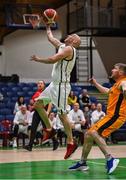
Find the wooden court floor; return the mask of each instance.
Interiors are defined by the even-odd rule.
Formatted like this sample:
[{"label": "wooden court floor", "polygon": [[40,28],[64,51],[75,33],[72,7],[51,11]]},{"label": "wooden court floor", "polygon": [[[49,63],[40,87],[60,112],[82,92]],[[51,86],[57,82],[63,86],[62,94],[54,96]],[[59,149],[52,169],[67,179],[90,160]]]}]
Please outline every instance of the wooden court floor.
[{"label": "wooden court floor", "polygon": [[89,179],[111,179],[115,180],[120,179],[126,179],[126,145],[116,145],[118,146],[112,145],[114,146],[109,146],[109,148],[112,153],[114,157],[116,157],[120,158],[120,162],[118,167],[116,171],[111,175],[107,175],[105,167],[105,162],[104,157],[100,150],[95,146],[93,147],[89,156],[88,164],[90,168],[90,170],[86,172],[76,171],[69,171],[68,168],[79,159],[80,159],[82,147],[79,147],[73,155],[69,160],[64,160],[63,157],[65,153],[65,148],[58,148],[55,152],[54,150],[53,152],[51,148],[34,148],[32,152],[27,152],[26,150],[22,149],[11,149],[7,150],[1,149],[0,152],[0,179]]}]

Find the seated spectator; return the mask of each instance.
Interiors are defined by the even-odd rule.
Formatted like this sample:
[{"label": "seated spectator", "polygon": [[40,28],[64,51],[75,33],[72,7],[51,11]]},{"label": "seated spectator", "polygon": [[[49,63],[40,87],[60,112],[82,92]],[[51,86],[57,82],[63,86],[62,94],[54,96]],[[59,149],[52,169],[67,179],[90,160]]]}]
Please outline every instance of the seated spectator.
[{"label": "seated spectator", "polygon": [[34,100],[32,99],[30,99],[28,106],[27,106],[29,111],[31,112],[34,111]]},{"label": "seated spectator", "polygon": [[75,92],[71,91],[68,97],[68,105],[72,106],[71,107],[72,109],[73,105],[77,102],[77,96],[73,93]]},{"label": "seated spectator", "polygon": [[93,125],[94,124],[105,116],[105,114],[102,110],[102,104],[100,103],[98,103],[96,107],[96,110],[93,111],[91,115],[91,125]]},{"label": "seated spectator", "polygon": [[27,135],[29,135],[29,122],[31,122],[31,113],[28,111],[26,106],[25,105],[21,105],[23,106],[20,106],[20,110],[17,112],[16,112],[13,123],[14,126],[13,127],[14,134],[13,137],[13,147],[17,147],[17,138],[19,133],[23,133]]},{"label": "seated spectator", "polygon": [[16,101],[13,113],[15,114],[17,114],[15,113],[19,111],[21,106],[23,105],[27,105],[25,103],[24,97],[23,96],[19,96],[17,102]]},{"label": "seated spectator", "polygon": [[57,133],[57,137],[59,141],[61,146],[63,145],[63,138],[65,138],[64,144],[65,143],[66,145],[66,137],[67,137],[65,133],[64,127],[57,113],[56,118],[56,127]]},{"label": "seated spectator", "polygon": [[83,110],[84,115],[86,120],[85,126],[85,130],[86,129],[90,128],[91,124],[91,119],[90,121],[91,116],[91,112],[88,106],[85,106]]},{"label": "seated spectator", "polygon": [[2,93],[0,91],[0,101],[3,101],[4,97]]},{"label": "seated spectator", "polygon": [[[102,104],[100,103],[99,102],[96,106],[96,110],[93,111],[91,115],[91,126],[101,119],[105,116],[105,113],[102,109]],[[110,136],[106,138],[105,137],[106,143],[111,143],[111,136]]]},{"label": "seated spectator", "polygon": [[[56,120],[55,113],[54,112],[50,112],[49,117],[49,119],[51,123],[53,128],[56,130],[57,126],[56,128],[57,124],[56,126]],[[56,135],[52,138],[53,144],[53,150],[56,150],[58,148],[59,144],[58,140],[57,139]]]},{"label": "seated spectator", "polygon": [[96,104],[95,103],[91,103],[90,109],[90,113],[92,113],[95,109],[96,111]]},{"label": "seated spectator", "polygon": [[86,121],[82,110],[80,109],[79,108],[79,103],[75,103],[72,110],[70,111],[68,115],[69,117],[72,129],[82,132],[82,126],[84,126]]},{"label": "seated spectator", "polygon": [[90,99],[90,98],[86,89],[83,89],[81,94],[79,96],[79,100],[80,108],[82,109],[86,106],[90,107],[91,104]]}]

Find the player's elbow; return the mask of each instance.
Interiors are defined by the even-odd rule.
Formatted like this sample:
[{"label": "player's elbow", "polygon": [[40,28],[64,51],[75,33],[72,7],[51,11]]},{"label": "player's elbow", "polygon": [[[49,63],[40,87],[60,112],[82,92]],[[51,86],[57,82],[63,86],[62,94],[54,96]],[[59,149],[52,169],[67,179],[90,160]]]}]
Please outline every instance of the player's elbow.
[{"label": "player's elbow", "polygon": [[48,59],[48,63],[51,64],[53,64],[57,62],[58,60],[57,59],[53,57],[49,57]]}]

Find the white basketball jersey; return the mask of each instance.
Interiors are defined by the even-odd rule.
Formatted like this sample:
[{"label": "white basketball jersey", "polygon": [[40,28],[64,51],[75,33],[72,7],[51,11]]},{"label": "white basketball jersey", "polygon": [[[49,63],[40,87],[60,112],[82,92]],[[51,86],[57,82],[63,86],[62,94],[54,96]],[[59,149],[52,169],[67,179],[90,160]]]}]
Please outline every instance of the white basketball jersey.
[{"label": "white basketball jersey", "polygon": [[[52,76],[53,81],[56,82],[70,82],[70,74],[74,66],[76,58],[76,49],[73,47],[72,46],[73,50],[73,56],[71,60],[63,59],[62,59],[53,65]],[[65,44],[63,44],[59,47],[58,52],[60,52],[65,46]]]}]

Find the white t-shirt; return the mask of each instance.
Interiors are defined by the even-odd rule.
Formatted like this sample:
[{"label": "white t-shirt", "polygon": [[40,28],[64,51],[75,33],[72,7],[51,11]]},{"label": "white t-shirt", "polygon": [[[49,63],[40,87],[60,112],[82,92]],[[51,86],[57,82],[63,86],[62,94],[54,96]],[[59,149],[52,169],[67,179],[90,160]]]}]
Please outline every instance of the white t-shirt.
[{"label": "white t-shirt", "polygon": [[72,109],[68,114],[68,115],[70,122],[75,123],[79,121],[85,121],[85,118],[82,110],[78,109],[78,111],[76,112]]},{"label": "white t-shirt", "polygon": [[30,111],[26,111],[25,115],[24,113],[23,115],[21,111],[19,111],[15,114],[14,121],[13,120],[14,124],[18,124],[23,122],[21,121],[24,121],[29,124],[29,122],[33,121],[31,119],[32,117]]},{"label": "white t-shirt", "polygon": [[105,116],[105,113],[102,111],[98,112],[100,111],[94,110],[91,115],[91,125],[93,125],[94,124]]}]

